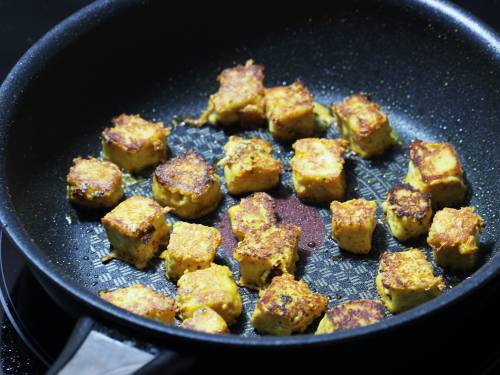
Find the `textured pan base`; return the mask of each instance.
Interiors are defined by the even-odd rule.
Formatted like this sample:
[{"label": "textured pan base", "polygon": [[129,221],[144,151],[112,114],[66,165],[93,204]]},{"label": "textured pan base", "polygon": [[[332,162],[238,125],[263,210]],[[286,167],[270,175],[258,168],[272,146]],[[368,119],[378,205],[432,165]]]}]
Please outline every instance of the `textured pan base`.
[{"label": "textured pan base", "polygon": [[[377,213],[378,223],[374,238],[373,252],[366,256],[355,256],[340,250],[334,241],[330,239],[331,223],[330,210],[326,207],[316,207],[322,218],[325,228],[325,241],[321,246],[309,252],[301,251],[296,275],[316,290],[330,297],[330,306],[350,299],[367,298],[377,298],[374,283],[380,252],[386,249],[395,250],[403,250],[407,245],[398,244],[390,235],[384,224],[380,207]],[[101,264],[100,259],[108,253],[109,245],[104,231],[95,217],[89,238],[88,259],[92,262],[93,272],[98,276],[90,287],[96,291],[126,286],[134,282],[139,282],[174,296],[175,292],[174,284],[166,280],[164,274],[163,263],[157,258],[146,271],[139,271],[124,263],[116,260],[106,264]],[[348,192],[346,198],[360,197],[381,202],[385,197],[386,191],[404,177],[407,168],[406,147],[402,145],[396,147],[381,158],[370,161],[362,160],[349,152],[346,165]],[[205,159],[214,163],[223,156],[223,147],[228,137],[227,133],[215,127],[204,127],[199,129],[181,125],[174,128],[168,142],[175,156],[190,148],[195,148],[203,155]],[[238,131],[240,135],[261,137],[272,142],[275,155],[285,164],[281,186],[270,194],[276,197],[293,194],[290,169],[288,161],[292,155],[291,147],[273,141],[266,129],[247,131]],[[244,306],[244,311],[237,325],[232,328],[232,332],[247,335],[256,335],[249,321],[258,297],[256,292],[240,287]],[[224,200],[216,212],[194,222],[214,226],[218,224],[229,207],[239,201],[228,194],[224,186]],[[141,180],[128,179],[128,185],[125,189],[126,197],[134,194],[152,196],[150,175],[146,175]],[[220,248],[217,254],[216,262],[230,267],[235,274],[235,280],[239,278],[237,264],[226,249]],[[339,133],[334,129],[329,129],[327,137],[337,137]],[[425,246],[425,238],[411,244]],[[223,177],[223,172],[219,168],[218,174]],[[172,223],[177,219],[170,215]]]}]

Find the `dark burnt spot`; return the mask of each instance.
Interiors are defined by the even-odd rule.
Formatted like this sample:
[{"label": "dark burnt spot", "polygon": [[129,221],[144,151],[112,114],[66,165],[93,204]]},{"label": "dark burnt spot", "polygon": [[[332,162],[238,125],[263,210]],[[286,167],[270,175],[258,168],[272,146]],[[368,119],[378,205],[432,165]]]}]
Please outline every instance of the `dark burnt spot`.
[{"label": "dark burnt spot", "polygon": [[178,188],[185,192],[193,193],[199,196],[205,193],[215,181],[214,177],[215,171],[215,167],[209,164],[195,150],[189,150],[180,156],[166,162],[158,166],[154,173],[156,180],[162,185],[172,188]]}]

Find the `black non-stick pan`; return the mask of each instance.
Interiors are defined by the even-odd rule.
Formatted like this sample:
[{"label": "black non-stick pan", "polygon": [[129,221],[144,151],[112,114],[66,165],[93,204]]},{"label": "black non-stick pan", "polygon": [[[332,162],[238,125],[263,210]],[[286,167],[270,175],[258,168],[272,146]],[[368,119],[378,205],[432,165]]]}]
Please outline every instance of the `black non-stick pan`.
[{"label": "black non-stick pan", "polygon": [[[497,35],[462,10],[442,1],[343,1],[302,3],[277,10],[255,4],[233,4],[231,8],[187,2],[173,7],[164,1],[96,1],[54,28],[23,56],[0,88],[0,218],[5,231],[25,256],[49,293],[71,313],[83,317],[65,354],[54,370],[67,366],[102,365],[102,357],[114,368],[127,365],[130,371],[153,358],[150,353],[163,353],[161,358],[175,358],[167,349],[185,353],[191,351],[246,353],[322,352],[345,345],[377,345],[384,335],[412,327],[425,334],[428,319],[470,296],[500,272],[497,240],[500,228],[498,206],[500,111],[500,42]],[[181,119],[199,115],[217,86],[215,78],[221,69],[245,62],[249,57],[266,66],[266,86],[302,80],[312,91],[316,101],[328,105],[358,91],[368,92],[380,103],[403,142],[385,155],[367,162],[350,153],[347,158],[348,197],[382,200],[390,187],[404,178],[407,166],[406,148],[411,140],[446,141],[454,145],[465,169],[469,193],[465,204],[475,206],[487,224],[481,239],[481,263],[471,274],[443,274],[450,288],[441,296],[421,306],[368,327],[319,336],[308,334],[284,337],[258,336],[248,321],[258,295],[243,288],[244,313],[230,336],[210,335],[169,326],[128,313],[102,301],[97,292],[140,282],[173,296],[176,288],[165,279],[159,259],[143,272],[117,260],[103,265],[101,259],[110,249],[99,220],[103,213],[78,210],[66,201],[65,176],[74,156],[100,155],[100,132],[120,113],[137,113],[150,120],[161,120],[173,129],[168,142],[174,156],[192,147],[213,163],[222,157],[222,148],[230,134],[257,135],[273,142],[275,155],[288,165],[291,146],[272,141],[265,129],[232,132],[212,126],[195,128],[184,125]],[[320,220],[313,248],[302,247],[297,276],[310,284],[313,289],[329,296],[331,306],[348,299],[376,297],[373,282],[382,250],[403,250],[406,246],[395,241],[390,235],[379,211],[373,252],[366,257],[353,256],[339,250],[329,236],[330,220],[327,208],[311,207],[301,218]],[[125,194],[152,195],[148,175],[128,182]],[[196,222],[219,226],[226,209],[238,199],[227,195],[218,211]],[[289,167],[284,169],[281,187],[270,193],[280,200],[292,199]],[[215,262],[229,266],[237,273],[237,266],[228,248],[220,248]],[[135,337],[154,346],[143,346],[134,353],[123,341]],[[326,134],[327,138],[339,136],[334,126]],[[425,239],[409,244],[427,249]],[[95,330],[94,320],[100,321],[99,333]],[[79,347],[80,351],[72,360],[68,360]]]}]

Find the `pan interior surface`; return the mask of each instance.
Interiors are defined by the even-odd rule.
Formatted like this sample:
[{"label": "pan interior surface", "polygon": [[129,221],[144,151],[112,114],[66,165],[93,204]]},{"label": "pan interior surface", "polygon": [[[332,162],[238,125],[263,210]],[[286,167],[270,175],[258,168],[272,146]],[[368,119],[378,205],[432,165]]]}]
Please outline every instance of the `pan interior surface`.
[{"label": "pan interior surface", "polygon": [[[100,259],[110,251],[105,234],[99,223],[102,213],[89,213],[74,208],[66,201],[65,178],[74,156],[100,155],[100,134],[114,116],[122,113],[139,114],[149,120],[160,120],[174,128],[168,142],[174,157],[191,148],[198,150],[209,162],[218,162],[230,132],[214,127],[194,128],[177,124],[179,118],[197,116],[204,109],[209,95],[217,90],[216,76],[223,68],[243,63],[250,57],[266,67],[266,86],[291,83],[299,78],[307,85],[318,102],[328,105],[358,91],[370,92],[386,113],[403,143],[381,157],[367,162],[349,153],[346,163],[348,198],[385,199],[386,190],[405,177],[407,165],[406,146],[414,139],[452,143],[460,157],[469,188],[466,204],[475,206],[487,225],[481,238],[483,265],[496,253],[495,240],[499,226],[497,184],[499,175],[495,161],[500,160],[497,128],[500,115],[498,96],[500,64],[462,32],[405,9],[379,2],[341,2],[330,9],[313,10],[307,16],[291,11],[288,17],[277,17],[273,12],[258,15],[258,28],[251,12],[243,19],[214,20],[201,11],[186,18],[176,16],[160,2],[131,8],[85,34],[59,52],[32,81],[21,97],[7,135],[7,183],[14,206],[25,228],[54,270],[94,294],[101,290],[126,286],[137,281],[174,296],[175,286],[164,278],[162,263],[158,259],[145,271],[139,271],[117,260],[103,265]],[[317,208],[325,225],[325,242],[311,252],[301,252],[297,275],[315,290],[330,297],[330,306],[349,299],[376,298],[374,283],[380,252],[402,250],[410,245],[424,248],[430,255],[424,239],[408,244],[397,243],[391,236],[379,210],[373,251],[367,256],[353,256],[340,250],[330,238],[330,214],[328,208]],[[241,287],[245,310],[233,333],[249,336],[255,335],[249,320],[258,295]],[[266,129],[230,133],[248,136],[255,135],[272,141],[275,154],[287,166],[292,155],[290,146],[273,142]],[[195,222],[216,226],[225,211],[238,200],[226,194],[217,212]],[[151,195],[151,179],[146,178],[125,188],[126,194]],[[270,195],[281,196],[293,193],[290,169],[285,167],[280,188]],[[236,262],[220,248],[215,262],[228,265],[238,276]],[[447,275],[447,284],[453,285],[469,275]],[[327,137],[338,137],[337,129],[329,129]]]}]

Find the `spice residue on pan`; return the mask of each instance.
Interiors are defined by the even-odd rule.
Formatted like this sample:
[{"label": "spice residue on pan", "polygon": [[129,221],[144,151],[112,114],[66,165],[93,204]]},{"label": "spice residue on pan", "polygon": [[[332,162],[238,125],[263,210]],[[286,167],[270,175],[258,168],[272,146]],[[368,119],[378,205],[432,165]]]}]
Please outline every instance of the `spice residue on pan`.
[{"label": "spice residue on pan", "polygon": [[302,232],[299,243],[299,249],[304,252],[311,252],[321,247],[324,241],[325,235],[325,227],[321,216],[316,208],[303,204],[295,195],[291,195],[285,198],[280,198],[276,199],[276,204],[275,211],[281,223],[290,224],[294,224],[302,228]]},{"label": "spice residue on pan", "polygon": [[[275,211],[280,223],[287,224],[294,224],[302,228],[302,232],[299,244],[299,250],[304,253],[309,253],[320,248],[324,241],[325,233],[325,228],[320,214],[315,208],[304,205],[295,195],[291,195],[285,198],[275,198]],[[225,212],[220,219],[216,226],[220,231],[222,235],[222,239],[221,246],[227,254],[231,255],[238,243],[232,232],[231,225],[228,213]]]}]

